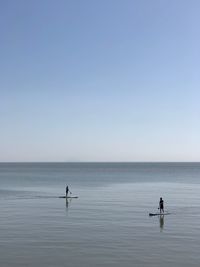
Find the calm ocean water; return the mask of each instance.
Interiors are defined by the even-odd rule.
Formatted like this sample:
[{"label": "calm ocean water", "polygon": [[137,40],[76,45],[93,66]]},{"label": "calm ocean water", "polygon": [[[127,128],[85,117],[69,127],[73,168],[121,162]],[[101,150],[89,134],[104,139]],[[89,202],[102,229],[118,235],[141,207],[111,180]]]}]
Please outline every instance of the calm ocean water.
[{"label": "calm ocean water", "polygon": [[[200,266],[200,163],[0,163],[0,267],[25,266],[51,267],[68,265],[73,267],[106,266],[124,267],[135,266],[160,266],[164,267],[171,266]],[[172,214],[160,218],[159,216],[149,217],[148,213],[157,211],[158,202],[161,195],[165,202],[165,209]],[[77,199],[65,200],[57,197],[65,194],[66,183]]]}]

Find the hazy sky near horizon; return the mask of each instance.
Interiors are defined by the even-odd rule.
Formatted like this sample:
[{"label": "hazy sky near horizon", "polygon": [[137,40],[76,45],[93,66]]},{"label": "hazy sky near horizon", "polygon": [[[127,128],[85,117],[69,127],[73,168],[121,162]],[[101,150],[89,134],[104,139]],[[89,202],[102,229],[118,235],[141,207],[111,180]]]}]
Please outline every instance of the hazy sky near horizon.
[{"label": "hazy sky near horizon", "polygon": [[200,1],[196,0],[81,0],[1,0],[0,6],[0,161],[200,161],[200,15]]}]

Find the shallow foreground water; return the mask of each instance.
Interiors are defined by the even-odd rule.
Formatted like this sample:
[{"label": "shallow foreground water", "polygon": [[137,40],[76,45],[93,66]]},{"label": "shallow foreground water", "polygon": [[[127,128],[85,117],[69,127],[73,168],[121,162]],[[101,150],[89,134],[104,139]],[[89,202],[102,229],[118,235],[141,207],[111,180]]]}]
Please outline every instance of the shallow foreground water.
[{"label": "shallow foreground water", "polygon": [[[23,163],[0,163],[0,266],[4,267],[21,266],[80,266],[122,266],[126,267],[133,266],[200,266],[200,163]],[[156,212],[161,195],[165,202],[165,208],[171,215],[150,217],[148,212]],[[58,197],[65,194],[65,187],[67,183],[73,195],[78,196],[78,199],[65,200]]]}]

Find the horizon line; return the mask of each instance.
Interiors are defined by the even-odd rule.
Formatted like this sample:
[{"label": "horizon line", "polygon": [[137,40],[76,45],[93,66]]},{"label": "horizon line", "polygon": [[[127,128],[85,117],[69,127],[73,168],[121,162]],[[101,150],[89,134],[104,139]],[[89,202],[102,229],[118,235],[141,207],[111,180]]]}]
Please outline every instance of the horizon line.
[{"label": "horizon line", "polygon": [[5,163],[105,163],[103,164],[108,163],[200,163],[200,161],[0,161],[0,164]]}]

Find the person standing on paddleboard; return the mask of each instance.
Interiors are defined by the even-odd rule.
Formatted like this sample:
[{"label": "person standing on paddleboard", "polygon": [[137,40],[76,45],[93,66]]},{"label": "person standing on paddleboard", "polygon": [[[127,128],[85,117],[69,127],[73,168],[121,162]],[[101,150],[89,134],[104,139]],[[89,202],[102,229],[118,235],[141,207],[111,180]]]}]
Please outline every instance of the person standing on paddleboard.
[{"label": "person standing on paddleboard", "polygon": [[70,187],[66,186],[66,199],[68,196],[69,188]]},{"label": "person standing on paddleboard", "polygon": [[164,202],[162,198],[163,197],[160,197],[159,206],[158,210],[159,208],[161,214],[161,212],[164,213]]},{"label": "person standing on paddleboard", "polygon": [[68,186],[66,186],[66,199],[68,197],[68,193],[72,194],[72,192],[70,191]]}]

